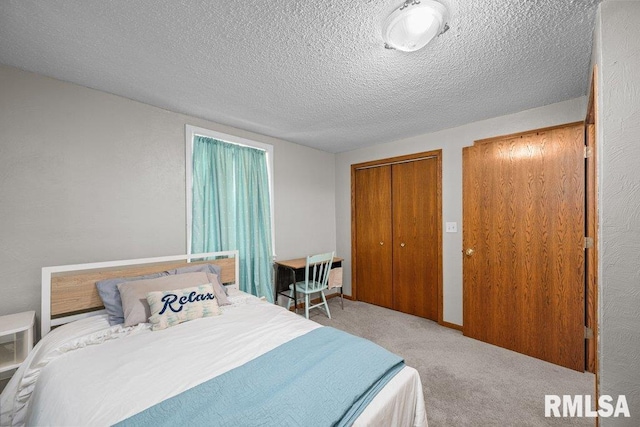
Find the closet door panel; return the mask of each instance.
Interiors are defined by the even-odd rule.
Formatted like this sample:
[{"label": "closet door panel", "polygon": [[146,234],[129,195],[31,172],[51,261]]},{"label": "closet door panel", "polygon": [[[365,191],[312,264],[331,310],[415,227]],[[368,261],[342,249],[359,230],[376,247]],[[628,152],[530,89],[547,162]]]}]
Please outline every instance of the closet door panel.
[{"label": "closet door panel", "polygon": [[437,189],[437,181],[438,163],[436,158],[420,160],[392,165],[393,247],[393,281],[394,309],[438,321],[438,264]]},{"label": "closet door panel", "polygon": [[579,371],[584,371],[585,279],[585,185],[584,124],[578,123],[480,142],[463,150],[463,238],[465,253],[463,264],[464,298],[463,305],[464,335]]},{"label": "closet door panel", "polygon": [[355,174],[355,208],[356,245],[357,261],[355,267],[358,300],[389,308],[393,307],[392,274],[392,234],[391,189],[391,165],[357,170]]}]

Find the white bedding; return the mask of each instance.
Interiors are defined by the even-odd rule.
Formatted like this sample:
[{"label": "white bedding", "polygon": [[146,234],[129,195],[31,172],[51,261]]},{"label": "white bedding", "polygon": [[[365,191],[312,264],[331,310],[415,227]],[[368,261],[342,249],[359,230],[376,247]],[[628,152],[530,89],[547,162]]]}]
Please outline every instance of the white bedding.
[{"label": "white bedding", "polygon": [[[321,326],[281,308],[242,293],[231,294],[232,306],[223,307],[224,315],[194,320],[162,331],[151,332],[148,323],[125,329],[120,326],[109,327],[106,314],[77,321],[54,330],[37,346],[6,387],[0,399],[0,425],[112,425],[164,400],[247,362],[288,341]],[[421,381],[414,368],[405,367],[376,397],[356,421],[355,425],[427,426]]]}]

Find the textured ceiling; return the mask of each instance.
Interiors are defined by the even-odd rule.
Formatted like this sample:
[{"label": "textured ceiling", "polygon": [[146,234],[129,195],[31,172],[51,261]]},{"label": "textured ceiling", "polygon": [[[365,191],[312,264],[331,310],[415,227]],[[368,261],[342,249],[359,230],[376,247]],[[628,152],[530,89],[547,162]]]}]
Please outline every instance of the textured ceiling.
[{"label": "textured ceiling", "polygon": [[276,0],[221,1],[199,0],[1,0],[0,5],[0,63],[61,79],[171,110],[333,152],[339,152],[416,135],[578,97],[586,93],[593,30],[597,0],[440,0],[451,11],[450,30],[420,51],[408,53],[384,49],[380,24],[403,0],[330,0],[308,1]]}]

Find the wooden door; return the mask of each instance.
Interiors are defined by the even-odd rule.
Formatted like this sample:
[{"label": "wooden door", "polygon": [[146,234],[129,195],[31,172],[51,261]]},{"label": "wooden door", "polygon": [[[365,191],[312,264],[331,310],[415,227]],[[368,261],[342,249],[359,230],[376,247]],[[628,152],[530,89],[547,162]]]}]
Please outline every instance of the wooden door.
[{"label": "wooden door", "polygon": [[359,300],[389,308],[393,307],[392,270],[392,225],[391,188],[391,165],[356,170],[354,191],[355,203],[355,243],[357,254],[357,260],[355,264],[355,277],[358,284],[357,295]]},{"label": "wooden door", "polygon": [[438,229],[437,181],[438,173],[438,159],[434,157],[426,159],[396,164],[392,166],[393,232],[393,309],[438,321],[438,252],[439,248]]},{"label": "wooden door", "polygon": [[581,123],[535,131],[520,135],[479,142],[463,150],[463,291],[464,335],[577,370],[584,370],[584,239],[585,225],[584,202],[584,128]]},{"label": "wooden door", "polygon": [[585,196],[586,214],[586,235],[592,239],[591,247],[586,250],[586,269],[585,294],[586,298],[585,309],[585,326],[592,332],[586,341],[585,358],[585,370],[596,375],[596,398],[598,394],[598,362],[597,357],[598,323],[597,309],[598,305],[598,242],[597,173],[596,165],[597,159],[596,125],[598,121],[596,108],[597,102],[597,68],[594,66],[592,75],[590,93],[586,121],[586,144],[589,150],[586,160],[586,192]]},{"label": "wooden door", "polygon": [[596,341],[597,327],[597,227],[597,209],[595,197],[597,193],[596,186],[596,143],[595,124],[588,124],[586,130],[587,147],[589,147],[591,152],[589,156],[586,160],[586,192],[585,202],[586,208],[586,235],[592,239],[591,247],[586,250],[586,267],[585,294],[586,298],[585,305],[585,326],[591,330],[592,334],[585,344],[585,370],[592,373],[596,373],[597,351]]}]

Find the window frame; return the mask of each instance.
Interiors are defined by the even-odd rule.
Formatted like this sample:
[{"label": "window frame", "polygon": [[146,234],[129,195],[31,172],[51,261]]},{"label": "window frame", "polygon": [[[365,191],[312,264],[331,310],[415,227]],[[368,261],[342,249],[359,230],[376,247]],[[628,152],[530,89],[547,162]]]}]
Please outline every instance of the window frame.
[{"label": "window frame", "polygon": [[187,255],[191,254],[192,232],[192,208],[193,198],[192,194],[193,178],[193,142],[195,136],[202,136],[212,138],[226,143],[249,147],[261,150],[266,152],[267,169],[269,185],[270,217],[271,238],[272,242],[271,255],[275,259],[275,234],[273,172],[274,149],[273,145],[260,142],[217,131],[186,124],[185,127],[185,139],[186,203],[186,235]]}]

